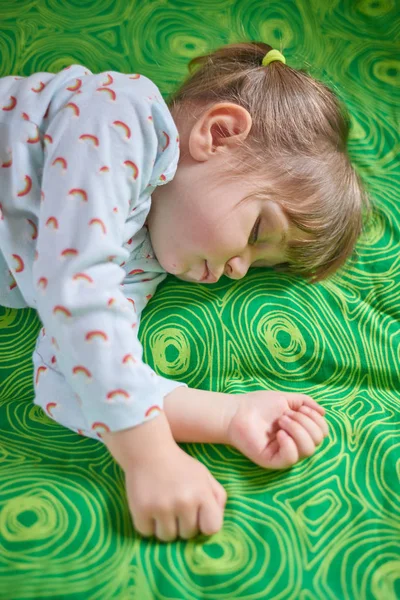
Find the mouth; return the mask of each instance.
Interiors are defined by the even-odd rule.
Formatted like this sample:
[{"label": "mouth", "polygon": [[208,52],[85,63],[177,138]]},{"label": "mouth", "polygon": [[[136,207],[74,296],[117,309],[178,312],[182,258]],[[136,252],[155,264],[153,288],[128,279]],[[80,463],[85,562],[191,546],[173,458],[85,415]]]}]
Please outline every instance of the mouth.
[{"label": "mouth", "polygon": [[200,282],[205,282],[214,283],[218,281],[218,279],[209,269],[207,261],[205,261],[205,268],[204,273],[202,277],[199,281]]}]

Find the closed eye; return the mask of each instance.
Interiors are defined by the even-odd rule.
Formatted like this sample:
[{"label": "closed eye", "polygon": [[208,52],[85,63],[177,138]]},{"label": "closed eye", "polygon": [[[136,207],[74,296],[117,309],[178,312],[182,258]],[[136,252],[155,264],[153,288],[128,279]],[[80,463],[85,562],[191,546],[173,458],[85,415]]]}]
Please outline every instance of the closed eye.
[{"label": "closed eye", "polygon": [[257,241],[260,223],[261,221],[261,217],[258,217],[250,235],[249,242],[250,245],[254,245]]}]

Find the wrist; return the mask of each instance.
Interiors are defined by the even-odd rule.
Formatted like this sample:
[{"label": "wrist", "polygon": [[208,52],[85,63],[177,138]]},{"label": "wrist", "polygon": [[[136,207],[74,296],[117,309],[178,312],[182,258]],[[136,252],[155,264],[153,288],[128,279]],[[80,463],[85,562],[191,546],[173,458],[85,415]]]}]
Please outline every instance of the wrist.
[{"label": "wrist", "polygon": [[102,438],[109,451],[122,468],[126,470],[134,465],[156,459],[158,455],[164,455],[167,450],[170,446],[176,446],[168,421],[164,412],[161,412],[157,417],[129,429],[103,434]]},{"label": "wrist", "polygon": [[229,432],[230,422],[239,404],[239,395],[229,394],[196,389],[180,386],[164,397],[164,410],[174,439],[178,442],[229,444]]}]

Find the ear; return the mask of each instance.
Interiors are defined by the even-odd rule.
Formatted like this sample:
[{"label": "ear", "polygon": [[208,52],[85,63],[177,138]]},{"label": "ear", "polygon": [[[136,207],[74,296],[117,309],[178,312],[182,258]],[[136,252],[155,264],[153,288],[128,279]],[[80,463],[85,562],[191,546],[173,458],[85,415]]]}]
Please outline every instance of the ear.
[{"label": "ear", "polygon": [[192,158],[200,162],[204,162],[217,153],[228,151],[240,145],[247,137],[252,125],[252,120],[250,115],[246,109],[234,103],[218,103],[209,108],[198,118],[189,135],[189,142],[188,147]]}]

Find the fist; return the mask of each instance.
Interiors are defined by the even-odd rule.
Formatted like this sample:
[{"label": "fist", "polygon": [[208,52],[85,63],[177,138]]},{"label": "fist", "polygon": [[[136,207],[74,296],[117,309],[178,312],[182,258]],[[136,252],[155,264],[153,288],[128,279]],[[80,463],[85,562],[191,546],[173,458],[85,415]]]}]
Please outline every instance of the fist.
[{"label": "fist", "polygon": [[272,391],[258,391],[240,395],[238,404],[230,420],[228,427],[228,442],[261,467],[273,469],[282,469],[290,467],[303,458],[311,456],[315,452],[316,448],[328,434],[328,426],[324,417],[325,411],[317,402],[307,395]]},{"label": "fist", "polygon": [[222,527],[224,511],[227,496],[225,490],[204,465],[184,452],[176,443],[167,447],[155,457],[150,454],[144,463],[140,461],[131,465],[125,472],[127,497],[135,529],[144,536],[155,536],[163,541],[171,541],[178,537],[189,539],[200,532],[206,535],[210,535],[219,531]]}]

